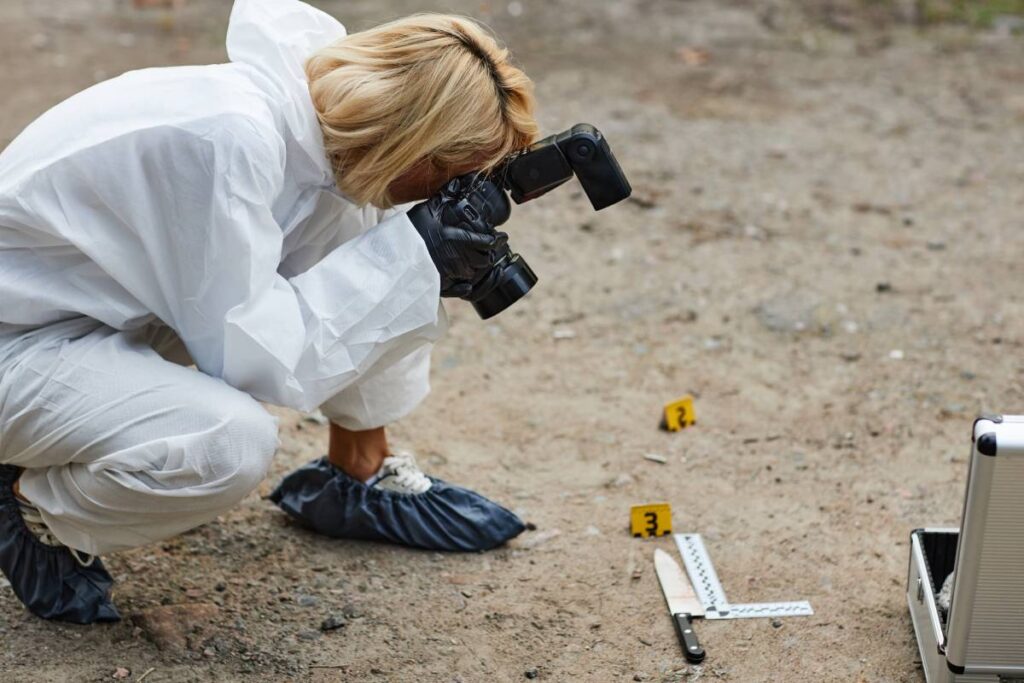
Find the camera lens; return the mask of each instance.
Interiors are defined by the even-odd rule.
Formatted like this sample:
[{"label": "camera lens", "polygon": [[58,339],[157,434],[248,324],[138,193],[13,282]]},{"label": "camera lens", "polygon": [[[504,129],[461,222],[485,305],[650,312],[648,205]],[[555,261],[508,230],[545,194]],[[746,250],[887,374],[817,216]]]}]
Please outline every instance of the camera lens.
[{"label": "camera lens", "polygon": [[525,261],[519,255],[509,252],[509,257],[496,267],[501,269],[500,275],[492,289],[474,302],[473,306],[482,319],[488,319],[500,313],[527,294],[537,282],[538,278]]}]

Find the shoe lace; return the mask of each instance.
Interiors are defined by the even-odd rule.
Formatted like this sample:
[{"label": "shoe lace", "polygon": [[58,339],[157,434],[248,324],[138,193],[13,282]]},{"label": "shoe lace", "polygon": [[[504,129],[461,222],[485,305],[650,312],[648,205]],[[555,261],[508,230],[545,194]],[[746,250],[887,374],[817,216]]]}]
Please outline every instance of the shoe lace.
[{"label": "shoe lace", "polygon": [[90,566],[96,559],[95,555],[81,553],[77,550],[66,546],[56,538],[43,519],[39,510],[29,502],[19,498],[18,503],[21,516],[29,530],[44,544],[57,547],[66,547],[78,564],[84,567]]},{"label": "shoe lace", "polygon": [[429,479],[419,468],[412,454],[402,453],[385,458],[383,466],[388,475],[394,477],[396,482],[404,488],[417,493],[421,493],[432,487]]}]

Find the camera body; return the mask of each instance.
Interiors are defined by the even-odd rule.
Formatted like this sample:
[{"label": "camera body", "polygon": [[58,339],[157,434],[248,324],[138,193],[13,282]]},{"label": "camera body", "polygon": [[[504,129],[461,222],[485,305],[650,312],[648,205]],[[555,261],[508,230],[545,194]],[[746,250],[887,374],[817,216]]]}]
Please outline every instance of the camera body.
[{"label": "camera body", "polygon": [[[631,188],[604,136],[592,125],[581,123],[561,133],[546,138],[511,156],[472,189],[453,209],[459,218],[471,225],[479,225],[482,218],[490,218],[490,225],[500,225],[508,219],[510,211],[508,199],[501,190],[506,190],[518,205],[546,194],[576,176],[595,210],[600,210],[630,197]],[[482,281],[488,284],[473,294],[471,301],[481,318],[487,319],[500,313],[531,290],[538,279],[525,260],[506,245],[503,251],[496,255],[495,265]]]}]

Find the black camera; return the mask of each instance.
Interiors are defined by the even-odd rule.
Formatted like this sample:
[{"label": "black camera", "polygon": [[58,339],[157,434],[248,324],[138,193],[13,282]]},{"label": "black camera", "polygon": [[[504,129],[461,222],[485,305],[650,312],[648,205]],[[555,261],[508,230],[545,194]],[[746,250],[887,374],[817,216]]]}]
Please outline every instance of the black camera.
[{"label": "black camera", "polygon": [[[496,197],[493,186],[507,190],[518,205],[543,195],[576,175],[595,210],[600,210],[631,196],[631,187],[603,135],[593,126],[581,123],[562,133],[548,137],[511,156],[485,178],[494,184],[488,191],[488,183],[482,183],[459,205],[472,214],[480,207],[491,206],[490,212],[500,219],[491,223],[498,226],[508,218],[508,207],[497,207],[494,202],[505,198]],[[487,285],[474,294],[472,304],[482,319],[488,319],[500,313],[525,295],[539,280],[523,258],[506,246],[487,277],[481,281]]]}]

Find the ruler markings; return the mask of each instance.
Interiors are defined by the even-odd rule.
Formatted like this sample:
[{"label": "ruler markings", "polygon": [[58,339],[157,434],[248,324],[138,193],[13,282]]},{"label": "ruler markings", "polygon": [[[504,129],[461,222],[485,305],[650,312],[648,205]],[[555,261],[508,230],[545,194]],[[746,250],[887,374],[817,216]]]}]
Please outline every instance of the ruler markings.
[{"label": "ruler markings", "polygon": [[674,538],[688,573],[694,583],[695,593],[705,607],[707,620],[750,618],[769,618],[785,616],[806,616],[813,615],[813,610],[808,601],[729,604],[722,586],[700,534],[675,534]]},{"label": "ruler markings", "polygon": [[694,588],[695,592],[707,611],[720,611],[726,609],[728,602],[721,583],[718,578],[700,534],[676,534],[674,537],[688,573],[695,583]]},{"label": "ruler markings", "polygon": [[793,602],[774,602],[762,603],[730,604],[727,611],[709,612],[705,618],[713,620],[752,618],[768,618],[794,616],[813,616],[813,610],[808,601],[797,601]]}]

